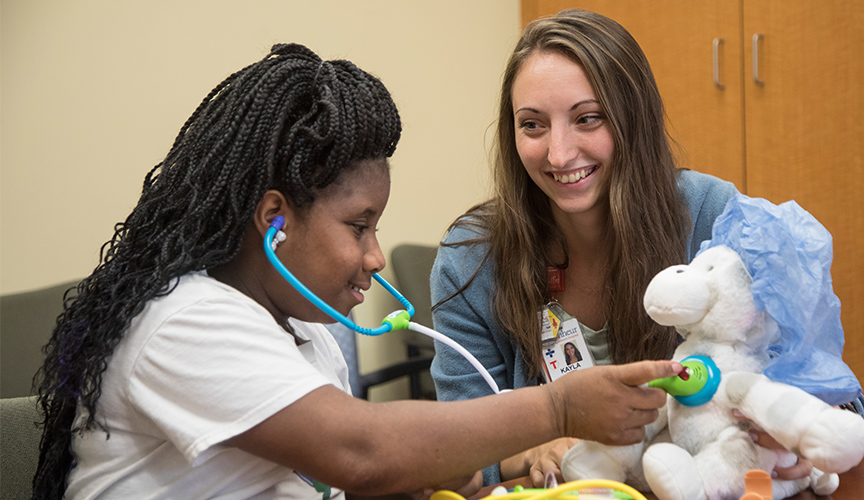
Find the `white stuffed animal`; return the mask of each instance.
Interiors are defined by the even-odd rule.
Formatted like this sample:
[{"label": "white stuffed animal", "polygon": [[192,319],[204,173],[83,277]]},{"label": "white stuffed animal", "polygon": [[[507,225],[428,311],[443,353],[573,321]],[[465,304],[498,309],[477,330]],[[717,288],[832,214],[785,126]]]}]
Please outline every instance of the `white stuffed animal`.
[{"label": "white stuffed animal", "polygon": [[[568,451],[562,459],[562,475],[568,481],[603,478],[627,483],[643,491],[651,490],[661,500],[737,500],[745,493],[744,475],[751,469],[773,470],[775,466],[791,466],[801,455],[816,466],[809,477],[795,481],[773,480],[773,499],[783,499],[811,486],[817,494],[831,494],[839,484],[838,474],[856,466],[864,457],[864,419],[854,413],[835,408],[793,386],[771,381],[761,373],[769,361],[767,348],[778,333],[777,324],[765,313],[757,310],[750,290],[751,278],[739,254],[725,246],[716,246],[703,252],[688,265],[670,267],[657,275],[647,289],[644,302],[648,314],[658,323],[675,327],[685,340],[677,349],[673,359],[680,361],[688,356],[701,355],[713,359],[721,373],[721,380],[712,400],[700,406],[684,406],[671,396],[657,421],[646,429],[646,442],[634,446],[612,447],[583,440]],[[792,452],[778,452],[755,445],[748,432],[751,423],[733,417],[732,409],[736,409]]]}]

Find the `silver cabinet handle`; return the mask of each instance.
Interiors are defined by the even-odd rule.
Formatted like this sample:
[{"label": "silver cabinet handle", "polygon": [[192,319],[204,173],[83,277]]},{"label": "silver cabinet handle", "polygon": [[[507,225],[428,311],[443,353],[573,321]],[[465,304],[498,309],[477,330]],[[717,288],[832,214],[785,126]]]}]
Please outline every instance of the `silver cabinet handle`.
[{"label": "silver cabinet handle", "polygon": [[760,86],[764,86],[765,82],[759,79],[759,65],[758,61],[759,47],[759,41],[765,36],[759,33],[753,35],[752,40],[752,69],[753,77],[755,84]]},{"label": "silver cabinet handle", "polygon": [[719,71],[719,54],[720,46],[724,44],[724,38],[714,38],[713,43],[713,79],[714,85],[720,90],[725,90],[725,85],[720,82]]}]

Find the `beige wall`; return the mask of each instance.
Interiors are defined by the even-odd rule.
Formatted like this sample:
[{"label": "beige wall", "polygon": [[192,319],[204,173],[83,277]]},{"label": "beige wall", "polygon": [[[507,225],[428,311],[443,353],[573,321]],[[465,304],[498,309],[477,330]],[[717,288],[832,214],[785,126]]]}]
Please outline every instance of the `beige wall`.
[{"label": "beige wall", "polygon": [[[231,72],[264,56],[274,42],[300,42],[327,58],[347,58],[382,79],[392,93],[403,117],[404,136],[393,158],[393,192],[378,234],[386,255],[399,242],[437,243],[450,220],[486,195],[487,183],[486,159],[498,85],[504,61],[519,32],[519,0],[331,0],[177,1],[117,2],[109,0],[2,0],[0,7],[0,223],[0,293],[20,292],[88,275],[97,263],[99,249],[136,203],[144,175],[166,153],[181,125],[208,91]],[[361,342],[363,369],[374,368],[401,351],[397,337]],[[377,289],[357,311],[360,323],[373,326],[395,306]]]}]

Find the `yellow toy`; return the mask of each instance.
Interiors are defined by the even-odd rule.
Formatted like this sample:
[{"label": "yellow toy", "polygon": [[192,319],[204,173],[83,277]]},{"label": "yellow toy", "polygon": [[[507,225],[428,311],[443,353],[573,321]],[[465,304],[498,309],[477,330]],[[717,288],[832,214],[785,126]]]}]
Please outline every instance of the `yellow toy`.
[{"label": "yellow toy", "polygon": [[[496,488],[492,493],[480,500],[558,500],[564,497],[576,497],[571,500],[594,500],[609,499],[632,500],[647,500],[645,496],[630,486],[616,481],[608,480],[579,480],[569,482],[550,488],[523,488],[519,485],[509,492],[502,487]],[[466,500],[463,496],[448,490],[436,491],[429,500]]]}]

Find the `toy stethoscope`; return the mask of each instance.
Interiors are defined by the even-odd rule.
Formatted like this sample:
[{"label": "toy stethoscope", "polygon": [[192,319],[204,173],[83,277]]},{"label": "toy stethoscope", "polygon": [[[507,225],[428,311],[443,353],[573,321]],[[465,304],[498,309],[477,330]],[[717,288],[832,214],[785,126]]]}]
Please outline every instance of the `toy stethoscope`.
[{"label": "toy stethoscope", "polygon": [[284,218],[280,216],[275,216],[264,238],[264,249],[269,260],[279,273],[299,292],[309,301],[339,323],[360,334],[375,336],[395,330],[408,329],[424,334],[453,348],[469,361],[482,376],[495,394],[508,391],[502,391],[489,373],[471,353],[448,337],[436,331],[419,324],[409,321],[415,310],[414,306],[398,291],[376,272],[371,276],[406,308],[395,311],[386,316],[379,327],[373,329],[363,328],[322,300],[295,277],[275,255],[273,240],[276,234],[284,226]]},{"label": "toy stethoscope", "polygon": [[[299,292],[312,303],[335,320],[357,333],[373,336],[400,329],[409,329],[428,336],[451,347],[463,356],[481,375],[495,394],[508,391],[502,391],[489,373],[477,359],[463,347],[451,339],[436,331],[411,321],[415,308],[402,294],[376,272],[371,276],[406,308],[392,312],[383,319],[381,326],[373,329],[363,328],[322,300],[297,279],[276,256],[273,243],[274,237],[284,224],[284,217],[275,216],[264,238],[264,249],[269,260],[279,273]],[[685,371],[675,376],[650,382],[649,386],[663,389],[687,406],[698,406],[710,400],[719,385],[720,373],[711,359],[703,356],[692,356],[682,361]]]}]

